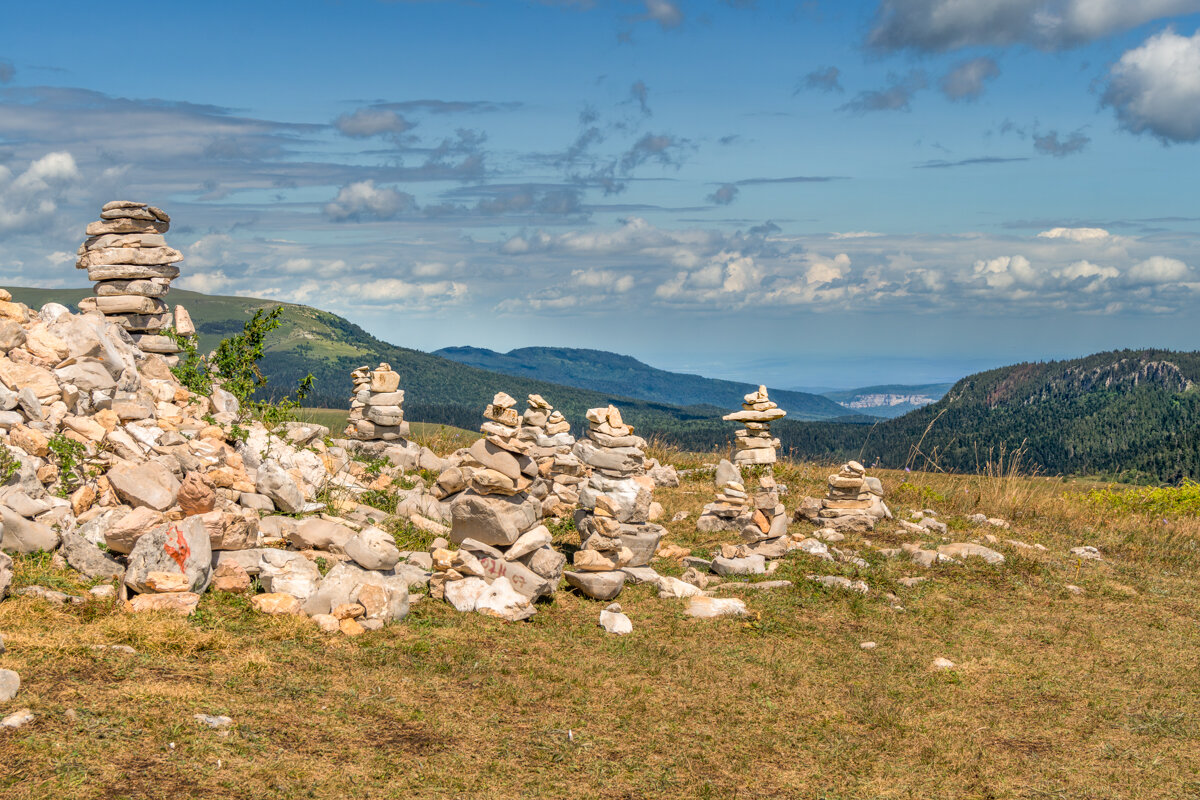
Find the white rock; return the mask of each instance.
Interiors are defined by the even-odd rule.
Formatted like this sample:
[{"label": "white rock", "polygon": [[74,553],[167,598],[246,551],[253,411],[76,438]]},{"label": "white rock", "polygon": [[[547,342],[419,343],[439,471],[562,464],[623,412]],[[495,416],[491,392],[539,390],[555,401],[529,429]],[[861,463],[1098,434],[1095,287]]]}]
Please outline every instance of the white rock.
[{"label": "white rock", "polygon": [[16,729],[34,720],[35,716],[30,709],[25,708],[12,713],[0,720],[0,728],[5,728]]},{"label": "white rock", "polygon": [[701,588],[671,576],[660,576],[658,580],[659,592],[659,597],[665,599],[692,597],[703,593]]},{"label": "white rock", "polygon": [[459,580],[446,582],[444,586],[444,599],[453,606],[458,612],[467,613],[474,611],[479,597],[487,588],[487,583],[481,578],[470,577]]},{"label": "white rock", "polygon": [[483,615],[496,617],[514,622],[527,619],[535,613],[534,607],[524,595],[516,591],[505,576],[496,579],[480,593],[475,605],[475,611]]},{"label": "white rock", "polygon": [[216,716],[204,714],[195,714],[194,719],[200,724],[213,729],[222,729],[230,727],[233,723],[232,717],[224,716]]},{"label": "white rock", "polygon": [[0,703],[8,702],[15,698],[19,691],[21,682],[19,674],[12,670],[4,669],[0,669]]},{"label": "white rock", "polygon": [[860,643],[860,648],[864,650],[873,650],[877,648],[877,644],[873,641],[865,641]]},{"label": "white rock", "polygon": [[1070,554],[1084,560],[1093,560],[1098,561],[1102,560],[1102,556],[1097,548],[1093,546],[1080,546],[1071,549]]},{"label": "white rock", "polygon": [[950,660],[944,657],[938,657],[931,662],[930,667],[932,670],[939,671],[947,670],[955,668],[956,664]]},{"label": "white rock", "polygon": [[599,620],[599,624],[609,633],[619,635],[623,635],[633,632],[632,623],[629,617],[619,611],[604,610],[600,613]]},{"label": "white rock", "polygon": [[702,595],[696,595],[691,598],[686,613],[692,617],[701,618],[715,618],[725,616],[742,616],[748,613],[744,602],[738,598],[715,598]]}]

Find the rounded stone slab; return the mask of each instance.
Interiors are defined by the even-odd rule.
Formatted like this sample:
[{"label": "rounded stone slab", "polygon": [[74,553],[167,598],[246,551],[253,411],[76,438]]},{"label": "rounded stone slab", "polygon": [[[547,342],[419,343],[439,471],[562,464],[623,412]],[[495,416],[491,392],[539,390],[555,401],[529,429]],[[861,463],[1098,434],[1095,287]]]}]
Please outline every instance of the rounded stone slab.
[{"label": "rounded stone slab", "polygon": [[133,295],[102,297],[95,298],[95,306],[102,314],[159,314],[166,313],[168,309],[165,303],[158,299]]},{"label": "rounded stone slab", "polygon": [[155,298],[162,298],[169,292],[169,283],[156,281],[151,279],[143,279],[141,280],[122,280],[104,281],[97,283],[94,287],[94,295],[103,297],[127,295],[132,295]]},{"label": "rounded stone slab", "polygon": [[619,595],[624,585],[626,576],[624,572],[617,570],[609,572],[565,572],[564,575],[569,585],[588,597],[599,600],[611,600]]},{"label": "rounded stone slab", "polygon": [[83,269],[92,266],[116,264],[153,265],[168,264],[183,261],[182,252],[170,247],[141,247],[137,248],[117,247],[110,247],[101,249],[90,250],[78,259],[76,266]]},{"label": "rounded stone slab", "polygon": [[109,234],[157,233],[162,234],[169,230],[169,223],[161,221],[137,219],[119,218],[117,219],[103,219],[89,224],[84,232],[89,236],[99,236]]},{"label": "rounded stone slab", "polygon": [[728,414],[721,418],[726,421],[745,422],[768,422],[780,419],[786,416],[786,412],[781,409],[774,409],[765,411],[755,411],[745,410]]},{"label": "rounded stone slab", "polygon": [[178,345],[170,338],[166,336],[150,334],[139,334],[133,336],[134,342],[143,352],[152,353],[165,354],[169,355],[181,352],[182,348]]},{"label": "rounded stone slab", "polygon": [[89,237],[81,246],[79,253],[81,256],[87,251],[97,250],[107,248],[145,248],[166,247],[165,237],[161,234],[107,234],[99,236]]},{"label": "rounded stone slab", "polygon": [[153,278],[172,279],[177,278],[180,273],[179,268],[171,265],[153,265],[116,264],[92,266],[88,268],[88,279],[94,281],[155,279]]}]

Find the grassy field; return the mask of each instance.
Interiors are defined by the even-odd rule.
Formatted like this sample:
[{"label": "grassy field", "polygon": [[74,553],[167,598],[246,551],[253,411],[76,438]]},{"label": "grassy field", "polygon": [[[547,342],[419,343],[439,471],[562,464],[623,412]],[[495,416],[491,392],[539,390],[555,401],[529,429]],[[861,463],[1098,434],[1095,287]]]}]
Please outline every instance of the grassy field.
[{"label": "grassy field", "polygon": [[[1085,482],[999,476],[990,478],[882,472],[892,509],[935,508],[960,540],[983,534],[964,520],[977,510],[1013,521],[1008,537],[1046,546],[1045,552],[1000,544],[1008,563],[917,568],[906,561],[882,559],[873,548],[914,540],[889,526],[846,542],[872,565],[866,569],[827,564],[799,553],[788,556],[773,577],[794,581],[791,588],[763,591],[732,587],[753,611],[749,618],[703,621],[684,616],[685,601],[658,599],[646,586],[627,588],[619,600],[635,626],[628,637],[610,637],[596,625],[601,604],[563,590],[528,623],[506,624],[426,600],[403,622],[355,639],[320,635],[309,621],[258,616],[241,597],[209,593],[192,619],[127,615],[105,602],[59,608],[27,597],[0,603],[0,628],[8,649],[0,664],[22,674],[22,694],[3,711],[28,705],[39,717],[19,730],[0,732],[0,798],[23,798],[814,798],[1200,798],[1200,595],[1196,592],[1200,523],[1187,508],[1149,515],[1136,503],[1106,500]],[[732,536],[697,534],[694,518],[713,493],[710,476],[698,474],[656,495],[670,515],[687,509],[690,519],[669,525],[672,540],[702,554]],[[775,472],[795,496],[821,493],[828,466],[787,463]],[[19,559],[16,583],[82,588],[42,559]],[[812,572],[862,578],[872,586],[867,597],[826,590],[804,580]],[[203,728],[192,719],[196,713],[229,715],[235,723],[227,732]],[[1079,562],[1066,551],[1084,543],[1102,548],[1104,562]],[[941,673],[928,667],[940,655],[959,665]],[[911,590],[897,580],[925,574],[931,579]],[[136,656],[90,648],[130,644]],[[698,465],[700,456],[670,454],[681,465]],[[558,532],[565,548],[579,543],[571,531]],[[679,574],[678,564],[657,561],[660,572]]]}]

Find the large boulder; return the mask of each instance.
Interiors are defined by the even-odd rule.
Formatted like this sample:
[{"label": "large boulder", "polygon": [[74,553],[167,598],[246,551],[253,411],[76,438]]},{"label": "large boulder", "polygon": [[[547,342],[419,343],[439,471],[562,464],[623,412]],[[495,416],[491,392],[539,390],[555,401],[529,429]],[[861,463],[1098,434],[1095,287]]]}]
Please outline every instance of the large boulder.
[{"label": "large boulder", "polygon": [[0,505],[0,550],[24,554],[29,554],[41,551],[52,552],[58,547],[60,540],[59,534],[51,527],[42,523],[26,519],[6,506]]},{"label": "large boulder", "polygon": [[346,546],[355,535],[354,531],[348,527],[339,523],[317,517],[302,520],[288,535],[290,543],[300,549],[312,549],[340,553],[346,553]]},{"label": "large boulder", "polygon": [[400,560],[400,553],[392,536],[381,530],[372,526],[364,529],[352,537],[345,545],[345,553],[364,569],[384,571],[393,569]]},{"label": "large boulder", "polygon": [[[303,601],[315,593],[322,579],[320,572],[316,564],[298,553],[268,548],[262,550],[255,566],[261,583],[265,591],[273,593],[288,593]],[[248,573],[255,574],[251,567],[246,567]],[[245,553],[251,553],[256,551],[239,551]]]},{"label": "large boulder", "polygon": [[111,551],[126,554],[131,552],[138,539],[164,522],[165,518],[162,512],[148,507],[139,507],[110,522],[103,532],[103,537],[106,545]]},{"label": "large boulder", "polygon": [[610,600],[619,595],[624,585],[626,576],[624,572],[618,571],[596,572],[574,572],[569,571],[564,573],[567,583],[583,594],[596,600]]},{"label": "large boulder", "polygon": [[60,551],[70,566],[88,578],[101,580],[120,579],[124,574],[125,570],[123,566],[100,550],[97,546],[73,531],[66,531],[61,536],[62,546]]},{"label": "large boulder", "polygon": [[[408,584],[402,577],[363,570],[352,564],[340,563],[325,575],[316,591],[304,604],[304,610],[307,615],[329,614],[340,605],[360,602],[365,594],[373,600],[383,600],[367,608],[365,618],[386,621],[400,620],[406,617],[409,611]],[[366,587],[374,587],[383,592],[373,591]]]},{"label": "large boulder", "polygon": [[265,462],[258,467],[256,481],[257,492],[270,498],[275,504],[278,509],[286,513],[298,513],[303,510],[305,502],[301,489],[287,472],[280,466],[272,462]]},{"label": "large boulder", "polygon": [[184,574],[189,591],[202,593],[207,586],[211,573],[211,552],[209,534],[202,520],[192,517],[182,521],[165,524],[139,538],[128,558],[128,565],[125,575],[125,584],[135,591],[143,593],[154,591],[152,573]]},{"label": "large boulder", "polygon": [[165,511],[175,504],[180,487],[180,483],[166,466],[156,461],[150,461],[139,464],[125,463],[113,468],[107,473],[107,477],[115,492],[130,505],[136,507],[146,507],[161,511]]},{"label": "large boulder", "polygon": [[515,543],[522,534],[535,526],[541,520],[541,503],[534,497],[481,495],[470,489],[457,496],[451,504],[452,527],[450,533],[450,539],[457,544],[468,538],[494,546],[507,546]]}]

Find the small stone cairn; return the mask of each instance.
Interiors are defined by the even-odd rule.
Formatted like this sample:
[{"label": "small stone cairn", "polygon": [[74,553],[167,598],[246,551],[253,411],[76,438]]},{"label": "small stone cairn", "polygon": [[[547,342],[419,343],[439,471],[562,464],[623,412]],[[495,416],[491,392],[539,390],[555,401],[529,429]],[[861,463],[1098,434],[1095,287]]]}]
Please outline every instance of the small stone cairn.
[{"label": "small stone cairn", "polygon": [[865,531],[873,529],[877,519],[891,518],[891,513],[883,500],[883,488],[879,479],[867,476],[863,465],[856,461],[849,461],[841,467],[838,473],[829,476],[827,495],[818,501],[806,497],[797,512],[797,516],[835,530]]},{"label": "small stone cairn", "polygon": [[86,229],[87,238],[79,247],[76,267],[87,270],[89,279],[95,281],[94,298],[86,298],[79,304],[82,312],[97,310],[128,331],[141,351],[172,356],[182,349],[163,332],[171,327],[180,335],[190,337],[196,334],[189,313],[178,305],[172,315],[165,301],[171,280],[178,277],[180,270],[175,264],[183,260],[182,252],[167,246],[164,235],[169,228],[170,217],[161,209],[135,201],[111,201],[102,207],[100,220],[89,224]]},{"label": "small stone cairn", "polygon": [[540,395],[532,394],[528,396],[528,406],[523,414],[518,437],[529,445],[527,453],[537,464],[541,480],[532,490],[542,498],[544,517],[561,517],[573,513],[579,502],[579,486],[587,477],[588,469],[572,451],[576,441],[570,430],[570,423]]},{"label": "small stone cairn", "polygon": [[365,365],[351,372],[354,390],[345,434],[347,438],[363,441],[396,441],[406,439],[409,434],[409,424],[404,421],[403,412],[404,391],[399,389],[400,376],[386,363],[381,363],[374,371]]},{"label": "small stone cairn", "polygon": [[705,506],[697,522],[697,529],[702,532],[711,532],[740,530],[749,522],[750,512],[749,498],[739,468],[727,460],[723,459],[717,465],[715,476],[717,495],[715,501]]},{"label": "small stone cairn", "polygon": [[738,465],[770,465],[777,461],[776,451],[780,444],[779,440],[772,437],[770,431],[770,422],[781,419],[787,414],[769,399],[766,386],[760,386],[756,392],[744,395],[743,410],[723,416],[724,420],[744,423],[745,428],[736,432],[734,463]]},{"label": "small stone cairn", "polygon": [[748,493],[736,466],[724,460],[718,464],[716,476],[718,496],[716,501],[706,506],[697,523],[697,529],[703,532],[739,530],[742,543],[723,545],[709,567],[719,575],[761,574],[766,571],[766,559],[782,558],[793,545],[787,531],[788,519],[784,505],[780,501],[780,488],[771,474],[759,477],[759,486],[752,496]]},{"label": "small stone cairn", "polygon": [[520,420],[512,397],[502,392],[487,406],[481,431],[485,436],[469,448],[464,465],[469,476],[468,487],[452,499],[450,540],[460,548],[455,552],[443,547],[432,552],[435,574],[431,580],[431,593],[451,603],[459,611],[474,611],[511,620],[526,618],[534,613],[533,600],[552,596],[562,575],[566,558],[553,549],[551,533],[542,523],[541,501],[529,492],[539,474],[537,464],[527,453],[530,444],[520,436]]},{"label": "small stone cairn", "polygon": [[623,588],[628,569],[648,566],[665,531],[661,526],[648,522],[654,481],[644,473],[644,440],[634,435],[632,426],[625,425],[617,408],[610,406],[587,411],[589,427],[586,437],[575,443],[574,454],[593,471],[580,491],[581,509],[575,512],[575,523],[581,539],[581,549],[574,554],[573,565],[576,570],[564,573],[568,583],[582,593],[595,599],[612,600]]}]

